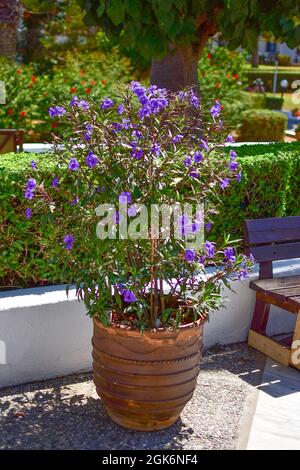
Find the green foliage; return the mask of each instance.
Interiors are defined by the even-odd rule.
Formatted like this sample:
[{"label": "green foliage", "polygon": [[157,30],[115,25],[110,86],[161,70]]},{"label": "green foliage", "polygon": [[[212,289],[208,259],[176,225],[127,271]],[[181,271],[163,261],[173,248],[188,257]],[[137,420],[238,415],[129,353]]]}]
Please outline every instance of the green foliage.
[{"label": "green foliage", "polygon": [[241,118],[241,123],[239,129],[239,140],[253,142],[261,142],[284,141],[284,134],[287,123],[287,117],[282,113],[274,111],[262,109],[263,110],[254,110],[243,111]]},{"label": "green foliage", "polygon": [[58,100],[69,100],[75,95],[82,97],[90,96],[98,100],[106,96],[114,85],[121,80],[127,82],[131,80],[133,74],[130,62],[127,58],[121,58],[116,48],[111,48],[109,55],[102,52],[77,53],[75,58],[72,51],[65,53],[65,65],[62,67],[56,66],[51,73],[37,74],[33,64],[19,67],[13,62],[0,58],[0,80],[4,81],[7,95],[5,105],[0,105],[0,128],[25,128],[25,140],[29,142],[51,141],[53,129],[64,129],[59,122],[51,120],[48,114],[48,109]]},{"label": "green foliage", "polygon": [[264,93],[246,92],[242,92],[242,101],[245,107],[245,109],[264,109],[266,106],[266,97]]},{"label": "green foliage", "polygon": [[256,47],[258,35],[262,32],[271,32],[277,39],[287,43],[292,48],[297,46],[300,42],[300,25],[296,23],[295,18],[299,13],[297,3],[292,0],[280,0],[272,3],[258,0],[200,0],[166,0],[162,1],[154,0],[106,0],[78,0],[78,2],[85,11],[85,20],[87,24],[99,24],[110,37],[118,41],[122,47],[128,47],[129,44],[140,52],[145,57],[159,57],[166,54],[170,43],[181,45],[195,43],[200,40],[200,36],[205,34],[206,21],[211,22],[217,31],[221,32],[233,50],[240,45],[253,51]]},{"label": "green foliage", "polygon": [[281,110],[283,105],[284,99],[278,96],[266,96],[266,108],[268,109],[277,110]]},{"label": "green foliage", "polygon": [[269,144],[246,145],[235,148],[242,171],[242,179],[239,184],[225,191],[222,200],[222,204],[219,208],[219,213],[212,226],[211,239],[222,240],[224,233],[230,234],[232,238],[243,238],[243,223],[245,219],[288,216],[293,215],[299,215],[300,199],[300,143],[277,143]]}]

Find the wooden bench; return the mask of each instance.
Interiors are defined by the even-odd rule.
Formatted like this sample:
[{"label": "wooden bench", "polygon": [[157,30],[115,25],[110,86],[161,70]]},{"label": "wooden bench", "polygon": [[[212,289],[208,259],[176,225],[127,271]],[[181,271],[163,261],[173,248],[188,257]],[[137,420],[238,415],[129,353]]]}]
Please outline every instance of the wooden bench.
[{"label": "wooden bench", "polygon": [[23,151],[24,131],[20,129],[21,130],[13,129],[0,129],[0,153],[16,152],[19,145],[19,152]]},{"label": "wooden bench", "polygon": [[[246,252],[253,255],[255,259],[259,264],[259,280],[251,281],[249,287],[256,292],[256,301],[248,339],[248,344],[281,363],[295,367],[300,370],[300,275],[296,275],[279,278],[273,278],[273,261],[296,258],[300,257],[300,216],[290,217],[246,220],[244,226],[244,238],[246,246]],[[270,305],[275,305],[295,315],[296,319],[295,330],[291,336],[276,335],[276,339],[265,335],[269,317]]]}]

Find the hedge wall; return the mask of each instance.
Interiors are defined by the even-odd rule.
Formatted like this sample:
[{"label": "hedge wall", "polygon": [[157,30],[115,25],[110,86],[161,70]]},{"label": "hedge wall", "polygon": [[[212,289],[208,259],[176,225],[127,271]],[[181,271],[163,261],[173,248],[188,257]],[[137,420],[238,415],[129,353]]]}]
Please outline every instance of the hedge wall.
[{"label": "hedge wall", "polygon": [[[23,197],[23,189],[27,176],[32,175],[31,162],[33,158],[39,167],[39,176],[50,182],[53,175],[51,157],[44,154],[12,154],[0,155],[0,287],[40,285],[44,283],[63,283],[72,281],[67,253],[55,244],[55,227],[51,220],[33,216],[28,223],[24,215],[26,204]],[[210,240],[222,239],[225,231],[235,237],[242,238],[242,226],[245,218],[251,218],[293,215],[300,215],[300,143],[285,143],[264,145],[245,145],[235,149],[238,153],[243,175],[242,182],[225,189],[223,196],[223,203],[209,236]],[[55,260],[59,254],[59,265]],[[82,246],[82,253],[86,247]]]},{"label": "hedge wall", "polygon": [[280,112],[266,109],[253,109],[242,112],[241,116],[241,120],[239,128],[239,140],[245,142],[279,142],[284,140],[284,135],[287,124],[287,118],[285,114]]}]

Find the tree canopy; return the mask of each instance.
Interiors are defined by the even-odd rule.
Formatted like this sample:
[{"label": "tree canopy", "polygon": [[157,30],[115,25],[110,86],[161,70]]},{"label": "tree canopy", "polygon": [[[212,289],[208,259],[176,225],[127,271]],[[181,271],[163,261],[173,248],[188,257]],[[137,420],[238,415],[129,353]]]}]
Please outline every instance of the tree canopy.
[{"label": "tree canopy", "polygon": [[293,48],[300,44],[300,0],[170,0],[76,0],[85,11],[85,22],[90,25],[99,24],[110,39],[119,43],[122,48],[131,47],[137,49],[143,56],[148,58],[153,57],[160,58],[168,54],[170,44],[180,47],[192,44],[200,53],[208,38],[217,32],[221,33],[231,49],[242,46],[251,51],[255,49],[259,34],[263,32],[270,32],[278,40]]}]

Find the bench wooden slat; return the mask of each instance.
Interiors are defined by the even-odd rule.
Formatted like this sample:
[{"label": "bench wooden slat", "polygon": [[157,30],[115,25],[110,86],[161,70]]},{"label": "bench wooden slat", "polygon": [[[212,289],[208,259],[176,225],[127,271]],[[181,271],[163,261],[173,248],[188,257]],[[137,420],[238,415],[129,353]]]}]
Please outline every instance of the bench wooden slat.
[{"label": "bench wooden slat", "polygon": [[262,279],[250,282],[250,288],[254,290],[261,290],[266,291],[279,289],[288,288],[300,285],[300,275],[295,275],[293,276],[287,276],[282,278]]},{"label": "bench wooden slat", "polygon": [[292,217],[245,220],[245,242],[248,244],[266,244],[276,242],[276,243],[300,240],[300,216],[291,216]]},{"label": "bench wooden slat", "polygon": [[291,243],[279,244],[264,246],[257,246],[251,247],[250,251],[254,257],[257,262],[271,261],[280,260],[291,259],[300,257],[300,241],[295,243]]}]

